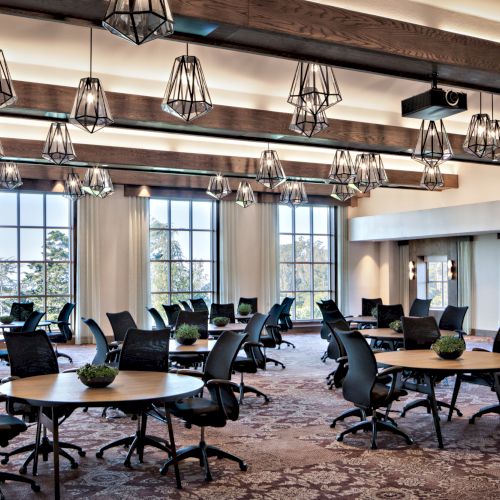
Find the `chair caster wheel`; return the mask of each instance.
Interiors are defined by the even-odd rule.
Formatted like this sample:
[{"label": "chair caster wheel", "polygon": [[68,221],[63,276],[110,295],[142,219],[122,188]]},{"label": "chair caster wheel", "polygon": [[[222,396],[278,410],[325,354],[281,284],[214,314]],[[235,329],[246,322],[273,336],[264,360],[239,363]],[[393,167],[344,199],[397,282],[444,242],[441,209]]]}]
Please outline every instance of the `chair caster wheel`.
[{"label": "chair caster wheel", "polygon": [[35,492],[40,492],[40,486],[36,484],[32,484],[31,487],[31,489]]},{"label": "chair caster wheel", "polygon": [[408,445],[410,445],[414,444],[414,440],[412,438],[408,438],[406,441]]},{"label": "chair caster wheel", "polygon": [[[469,420],[469,424],[473,424],[475,423],[475,419],[474,418],[470,418]],[[3,460],[2,463],[4,463]]]},{"label": "chair caster wheel", "polygon": [[332,423],[331,425],[330,423],[330,428],[332,429],[336,427],[336,423]]},{"label": "chair caster wheel", "polygon": [[456,410],[457,415],[458,417],[462,417],[463,415],[463,414],[460,410]]},{"label": "chair caster wheel", "polygon": [[240,470],[243,471],[247,471],[248,469],[248,465],[245,463],[241,463],[240,466]]},{"label": "chair caster wheel", "polygon": [[78,455],[81,457],[85,457],[86,456],[86,452],[82,450],[83,451],[78,451]]},{"label": "chair caster wheel", "polygon": [[76,462],[72,462],[70,466],[71,469],[77,469],[78,467],[78,463]]},{"label": "chair caster wheel", "polygon": [[377,445],[376,444],[372,444],[371,447],[372,450],[376,450],[377,449]]},{"label": "chair caster wheel", "polygon": [[27,473],[27,469],[25,467],[21,467],[19,470],[19,473],[23,475]]},{"label": "chair caster wheel", "polygon": [[9,458],[7,457],[1,460],[1,464],[5,465],[9,462]]},{"label": "chair caster wheel", "polygon": [[339,435],[339,437],[338,435],[336,439],[338,442],[342,442],[343,440],[343,436]]},{"label": "chair caster wheel", "polygon": [[103,458],[103,453],[101,452],[96,452],[96,458]]},{"label": "chair caster wheel", "polygon": [[123,464],[125,467],[130,468],[132,467],[130,462],[124,462],[124,464]]}]

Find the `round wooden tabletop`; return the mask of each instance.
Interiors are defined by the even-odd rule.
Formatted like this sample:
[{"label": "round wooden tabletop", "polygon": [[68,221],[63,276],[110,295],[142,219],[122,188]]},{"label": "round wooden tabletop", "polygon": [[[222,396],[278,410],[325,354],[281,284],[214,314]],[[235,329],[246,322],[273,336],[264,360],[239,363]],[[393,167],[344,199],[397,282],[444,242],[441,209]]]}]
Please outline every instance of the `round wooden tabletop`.
[{"label": "round wooden tabletop", "polygon": [[228,323],[226,326],[220,327],[210,323],[208,326],[208,332],[211,333],[221,333],[225,331],[241,332],[246,330],[245,329],[247,328],[247,324],[243,323]]},{"label": "round wooden tabletop", "polygon": [[56,406],[60,405],[93,406],[111,405],[116,403],[161,401],[173,401],[197,394],[203,388],[203,382],[198,378],[182,375],[159,372],[120,371],[111,385],[105,388],[89,388],[80,382],[75,372],[45,375],[15,380],[1,385],[1,392],[8,397],[23,400],[35,406]]},{"label": "round wooden tabletop", "polygon": [[[404,337],[403,333],[396,332],[390,328],[373,328],[371,329],[365,329],[359,330],[362,335],[367,338],[372,338],[380,340],[396,340],[403,341]],[[455,331],[441,330],[441,335],[446,336],[453,336],[458,334]]]},{"label": "round wooden tabletop", "polygon": [[[10,323],[0,323],[0,329],[2,330],[7,329],[20,328],[24,326],[25,322],[23,321],[14,321]],[[49,321],[45,320],[44,321],[40,321],[38,325],[38,328],[43,328],[53,324]]]},{"label": "round wooden tabletop", "polygon": [[170,340],[169,353],[172,354],[186,353],[199,354],[206,354],[210,352],[215,344],[217,340],[198,339],[194,344],[190,345],[183,345],[179,344],[175,339]]},{"label": "round wooden tabletop", "polygon": [[496,353],[480,351],[467,351],[463,353],[461,357],[456,360],[445,360],[440,358],[434,351],[430,350],[407,350],[378,353],[375,355],[377,362],[385,365],[398,366],[404,368],[437,371],[465,372],[480,371],[486,372],[491,371],[500,371],[500,353]]},{"label": "round wooden tabletop", "polygon": [[346,320],[350,323],[371,324],[375,324],[377,323],[377,319],[373,316],[353,316],[355,317],[346,318]]}]

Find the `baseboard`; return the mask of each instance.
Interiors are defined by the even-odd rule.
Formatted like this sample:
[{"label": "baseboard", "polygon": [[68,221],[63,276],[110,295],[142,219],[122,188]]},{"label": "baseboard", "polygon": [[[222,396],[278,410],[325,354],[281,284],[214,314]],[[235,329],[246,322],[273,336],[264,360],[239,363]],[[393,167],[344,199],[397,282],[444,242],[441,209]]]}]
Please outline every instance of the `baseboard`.
[{"label": "baseboard", "polygon": [[301,321],[303,322],[294,321],[294,328],[285,333],[302,333],[300,334],[307,333],[318,334],[321,329],[321,322],[317,321]]},{"label": "baseboard", "polygon": [[497,332],[493,330],[489,330],[477,329],[472,328],[471,331],[471,335],[476,336],[489,337],[494,338]]}]

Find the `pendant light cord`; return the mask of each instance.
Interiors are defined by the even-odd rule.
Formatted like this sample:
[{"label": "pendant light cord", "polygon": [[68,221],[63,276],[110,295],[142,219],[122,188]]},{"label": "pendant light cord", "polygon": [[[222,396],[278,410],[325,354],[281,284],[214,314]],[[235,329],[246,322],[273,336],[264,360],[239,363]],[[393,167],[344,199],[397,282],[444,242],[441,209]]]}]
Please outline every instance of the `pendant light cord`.
[{"label": "pendant light cord", "polygon": [[480,114],[482,114],[482,92],[480,92]]},{"label": "pendant light cord", "polygon": [[93,47],[92,45],[93,43],[92,28],[90,28],[90,78],[92,78],[92,55]]},{"label": "pendant light cord", "polygon": [[492,92],[491,97],[491,119],[493,122],[494,116],[494,97]]},{"label": "pendant light cord", "polygon": [[190,56],[189,55],[189,44],[190,43],[186,42],[186,57]]}]

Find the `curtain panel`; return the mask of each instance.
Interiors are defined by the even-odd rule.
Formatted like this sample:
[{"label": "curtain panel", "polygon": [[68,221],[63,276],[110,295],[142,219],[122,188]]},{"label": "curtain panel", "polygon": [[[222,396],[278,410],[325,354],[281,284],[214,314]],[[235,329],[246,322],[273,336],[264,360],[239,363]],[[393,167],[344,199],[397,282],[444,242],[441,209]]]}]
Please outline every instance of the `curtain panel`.
[{"label": "curtain panel", "polygon": [[399,249],[399,303],[403,305],[403,310],[408,313],[410,308],[409,299],[409,245],[407,244],[405,245],[401,245],[398,247]]},{"label": "curtain panel", "polygon": [[261,312],[267,312],[275,303],[279,302],[279,243],[278,220],[278,204],[260,204],[258,207],[259,213],[261,248],[260,282],[259,303],[259,308]]},{"label": "curtain panel", "polygon": [[471,319],[474,313],[473,279],[473,243],[469,240],[459,240],[457,243],[457,250],[458,266],[457,270],[458,274],[457,278],[458,292],[458,306],[468,306],[468,310],[463,322],[463,329],[466,333],[470,333],[471,327]]},{"label": "curtain panel", "polygon": [[242,208],[237,206],[234,202],[219,201],[220,227],[220,274],[219,278],[220,292],[220,299],[221,303],[237,303],[240,296],[240,290],[238,272],[238,249],[237,245],[238,237],[238,230],[240,215]]}]

